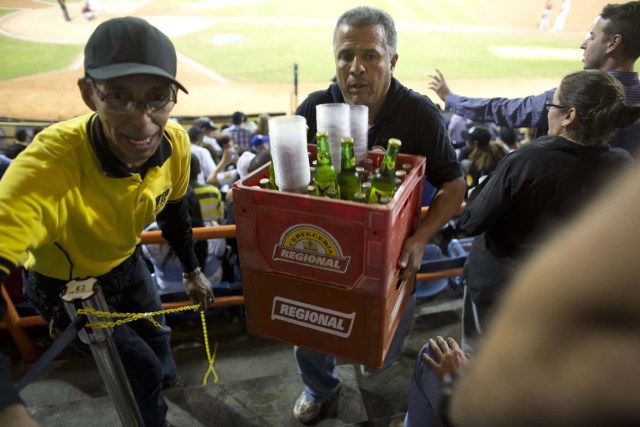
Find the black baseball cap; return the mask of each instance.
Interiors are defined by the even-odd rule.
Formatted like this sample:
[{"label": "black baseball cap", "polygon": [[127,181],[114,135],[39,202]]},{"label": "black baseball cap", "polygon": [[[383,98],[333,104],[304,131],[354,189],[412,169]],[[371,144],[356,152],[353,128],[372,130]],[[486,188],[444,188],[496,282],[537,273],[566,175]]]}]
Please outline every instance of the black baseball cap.
[{"label": "black baseball cap", "polygon": [[474,145],[484,146],[489,145],[492,138],[491,133],[486,128],[476,125],[466,130],[461,132],[463,139],[471,141]]},{"label": "black baseball cap", "polygon": [[177,66],[177,59],[174,45],[166,35],[143,19],[132,17],[124,17],[111,19],[100,24],[90,37],[85,47],[85,58],[84,63],[86,75],[91,78],[102,80],[138,74],[156,75],[167,79],[174,83],[187,94],[188,92],[185,87],[175,79]]}]

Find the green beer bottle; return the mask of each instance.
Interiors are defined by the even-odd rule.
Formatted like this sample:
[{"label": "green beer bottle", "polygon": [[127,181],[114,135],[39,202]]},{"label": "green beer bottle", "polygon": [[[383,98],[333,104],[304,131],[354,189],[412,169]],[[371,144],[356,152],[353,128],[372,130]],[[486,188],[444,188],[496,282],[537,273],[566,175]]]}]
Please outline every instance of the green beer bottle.
[{"label": "green beer bottle", "polygon": [[341,139],[341,148],[342,152],[341,157],[341,171],[338,175],[337,179],[340,190],[340,198],[343,200],[353,200],[353,197],[356,192],[360,191],[360,179],[356,170],[355,164],[354,141],[352,137],[345,137]]},{"label": "green beer bottle", "polygon": [[375,204],[379,203],[381,198],[385,196],[392,197],[395,191],[396,180],[395,171],[395,166],[401,143],[400,139],[390,138],[388,142],[386,153],[382,161],[382,163],[371,182],[372,186],[368,202],[371,204]]},{"label": "green beer bottle", "polygon": [[331,162],[329,147],[328,134],[325,132],[319,132],[316,134],[317,146],[317,163],[314,178],[316,188],[318,192],[318,196],[325,196],[325,192],[329,189],[335,189],[338,193],[338,199],[339,197],[339,191],[336,174]]},{"label": "green beer bottle", "polygon": [[325,192],[324,197],[327,197],[333,199],[339,199],[339,191],[335,188],[328,188]]},{"label": "green beer bottle", "polygon": [[278,190],[278,188],[276,184],[274,167],[273,162],[272,160],[269,165],[269,176],[270,188],[274,190]]},{"label": "green beer bottle", "polygon": [[366,193],[362,192],[357,192],[354,194],[353,201],[360,203],[367,203],[367,197]]}]

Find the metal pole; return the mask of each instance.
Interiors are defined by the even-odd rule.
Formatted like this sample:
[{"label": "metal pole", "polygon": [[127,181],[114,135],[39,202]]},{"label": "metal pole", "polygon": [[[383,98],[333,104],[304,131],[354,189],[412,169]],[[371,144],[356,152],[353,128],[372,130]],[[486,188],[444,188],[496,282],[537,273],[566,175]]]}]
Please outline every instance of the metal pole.
[{"label": "metal pole", "polygon": [[[89,345],[105,385],[117,411],[121,422],[124,427],[143,427],[144,423],[129,383],[121,360],[111,336],[112,328],[85,328],[78,333],[81,341]],[[76,309],[88,307],[101,311],[108,311],[108,306],[95,277],[83,280],[74,280],[67,284],[62,299],[66,310],[72,320],[77,316]],[[93,315],[87,315],[88,322],[105,321],[110,320]]]}]

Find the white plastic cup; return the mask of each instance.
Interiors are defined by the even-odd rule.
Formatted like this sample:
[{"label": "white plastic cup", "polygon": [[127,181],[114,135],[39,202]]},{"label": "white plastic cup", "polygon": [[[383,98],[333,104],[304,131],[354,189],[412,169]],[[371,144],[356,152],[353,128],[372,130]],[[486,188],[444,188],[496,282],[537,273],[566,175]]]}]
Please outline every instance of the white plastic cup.
[{"label": "white plastic cup", "polygon": [[359,166],[363,166],[364,162],[367,157],[368,139],[368,107],[364,105],[350,105],[350,128],[351,136],[354,140],[354,152],[356,159],[356,164]]},{"label": "white plastic cup", "polygon": [[310,179],[310,169],[307,151],[307,142],[306,119],[301,116],[282,116],[269,119],[269,137],[271,154],[274,170],[276,184],[280,190],[294,192],[305,191]]},{"label": "white plastic cup", "polygon": [[318,132],[326,132],[328,135],[331,161],[337,174],[341,171],[341,138],[351,136],[350,121],[350,112],[349,105],[344,103],[329,103],[327,104],[320,104],[316,106],[316,125]]}]

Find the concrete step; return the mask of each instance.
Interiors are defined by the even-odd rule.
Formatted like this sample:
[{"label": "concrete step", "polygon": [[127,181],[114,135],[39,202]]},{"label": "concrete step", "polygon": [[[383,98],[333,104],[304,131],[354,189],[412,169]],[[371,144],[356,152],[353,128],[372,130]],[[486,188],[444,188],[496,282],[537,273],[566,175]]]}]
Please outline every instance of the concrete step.
[{"label": "concrete step", "polygon": [[[298,374],[288,374],[241,380],[224,383],[191,386],[167,390],[164,394],[169,407],[168,422],[182,427],[217,426],[300,426],[292,414],[292,407],[302,388]],[[94,397],[85,390],[83,384],[77,383],[76,379],[82,377],[91,382],[102,381],[91,371],[83,371],[81,376],[78,369],[72,377],[66,372],[67,380],[51,379],[39,380],[29,385],[22,393],[23,398],[30,403],[29,410],[38,421],[49,427],[85,426],[90,427],[114,426],[119,425],[119,418],[109,396]],[[326,418],[314,425],[328,427],[353,425],[367,421],[366,409],[359,388],[353,365],[342,365],[337,368],[343,385],[338,400],[326,409]]]}]

